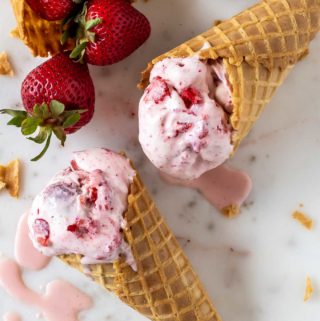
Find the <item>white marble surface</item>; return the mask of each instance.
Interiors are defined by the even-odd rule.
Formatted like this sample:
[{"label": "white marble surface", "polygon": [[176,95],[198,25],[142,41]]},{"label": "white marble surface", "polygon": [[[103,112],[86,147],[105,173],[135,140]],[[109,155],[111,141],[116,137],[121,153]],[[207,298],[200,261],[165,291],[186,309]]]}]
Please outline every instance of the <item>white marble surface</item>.
[{"label": "white marble surface", "polygon": [[[226,18],[256,1],[250,0],[151,0],[137,6],[150,17],[153,28],[152,36],[148,43],[125,61],[114,66],[102,68],[91,68],[96,87],[97,101],[95,117],[89,126],[68,139],[67,146],[62,150],[55,141],[44,160],[33,164],[28,160],[38,152],[38,147],[18,135],[17,129],[5,127],[5,116],[0,119],[0,162],[4,163],[18,156],[23,164],[23,185],[20,200],[14,200],[4,193],[0,194],[0,251],[6,256],[13,256],[13,243],[16,224],[22,212],[27,209],[36,193],[55,172],[66,165],[71,151],[93,146],[103,146],[126,151],[136,162],[146,183],[152,192],[161,210],[176,233],[225,321],[314,321],[319,320],[320,310],[320,196],[320,173],[319,169],[320,151],[320,75],[320,36],[312,43],[310,56],[297,66],[275,97],[231,163],[238,168],[248,171],[254,181],[254,190],[240,216],[233,220],[225,219],[197,193],[190,190],[168,186],[161,182],[155,170],[143,155],[137,141],[137,123],[136,110],[140,93],[135,87],[140,71],[150,59],[209,27],[214,20]],[[95,298],[95,307],[81,316],[82,321],[104,320],[123,321],[128,319],[137,321],[143,318],[81,275],[55,260],[47,269],[39,273],[24,272],[28,285],[39,290],[48,281],[58,277],[68,279]],[[8,35],[15,24],[8,0],[0,0],[0,51],[6,50],[10,55],[16,74],[14,78],[0,77],[0,107],[18,106],[20,102],[19,86],[26,73],[42,61],[33,58],[22,44]],[[0,289],[0,317],[4,312],[13,309],[22,314],[24,321],[34,320],[37,311],[10,298]],[[291,212],[299,207],[299,202],[304,204],[303,210],[315,219],[315,228],[311,233],[291,219]],[[307,303],[303,302],[305,279],[309,274],[314,282],[315,290],[313,298]]]}]

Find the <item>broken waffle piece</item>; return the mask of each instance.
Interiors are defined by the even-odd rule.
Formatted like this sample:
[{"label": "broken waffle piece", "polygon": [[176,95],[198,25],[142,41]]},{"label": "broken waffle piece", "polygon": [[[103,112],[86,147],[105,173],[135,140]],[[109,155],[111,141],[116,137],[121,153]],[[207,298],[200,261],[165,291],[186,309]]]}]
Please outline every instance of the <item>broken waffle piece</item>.
[{"label": "broken waffle piece", "polygon": [[295,219],[297,221],[307,229],[310,230],[312,230],[314,224],[312,219],[305,214],[299,211],[295,211],[292,215],[293,219]]},{"label": "broken waffle piece", "polygon": [[228,206],[222,209],[221,211],[224,216],[230,219],[234,218],[235,217],[239,214],[240,210],[239,206],[235,205],[232,205]]},{"label": "broken waffle piece", "polygon": [[20,39],[20,35],[18,27],[14,28],[10,33],[10,35],[13,39],[14,38]]},{"label": "broken waffle piece", "polygon": [[31,52],[34,56],[47,57],[56,55],[64,49],[60,43],[61,31],[61,21],[48,21],[40,18],[29,6],[25,0],[11,0],[11,3],[17,23],[17,28],[10,34],[13,36],[18,38],[26,44],[30,48]]},{"label": "broken waffle piece", "polygon": [[0,75],[13,76],[14,74],[13,69],[9,61],[8,56],[6,52],[0,52]]},{"label": "broken waffle piece", "polygon": [[306,280],[306,285],[304,298],[304,302],[307,302],[311,297],[313,293],[313,287],[312,282],[310,277],[308,276]]},{"label": "broken waffle piece", "polygon": [[9,192],[12,197],[18,197],[19,193],[20,185],[20,171],[19,169],[20,165],[18,160],[14,160],[10,162],[5,166],[1,165],[0,166],[0,190],[4,188],[5,187]]}]

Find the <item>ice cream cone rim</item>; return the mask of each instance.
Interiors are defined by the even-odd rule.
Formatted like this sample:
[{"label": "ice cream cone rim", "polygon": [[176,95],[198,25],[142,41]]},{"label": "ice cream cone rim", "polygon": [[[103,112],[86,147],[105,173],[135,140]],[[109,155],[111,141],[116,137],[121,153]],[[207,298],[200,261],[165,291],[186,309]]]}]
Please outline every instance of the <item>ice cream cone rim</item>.
[{"label": "ice cream cone rim", "polygon": [[[319,30],[319,26],[315,23],[315,27],[311,25],[311,18],[308,19],[308,29],[303,33],[299,27],[296,20],[295,15],[304,15],[306,12],[304,8],[308,8],[308,14],[310,15],[319,13],[320,0],[300,8],[294,7],[290,8],[289,1],[279,1],[280,4],[285,6],[285,10],[281,10],[277,13],[271,8],[270,3],[277,3],[274,1],[262,1],[258,4],[254,5],[228,20],[230,27],[223,30],[219,28],[224,22],[214,26],[205,32],[199,35],[164,54],[152,60],[147,67],[142,73],[142,78],[137,88],[144,89],[148,84],[149,80],[149,76],[154,64],[168,57],[185,57],[199,54],[201,58],[214,60],[220,58],[227,59],[228,63],[237,66],[245,62],[255,67],[260,63],[269,70],[276,67],[285,70],[289,65],[293,65],[308,53],[308,48],[299,48],[297,41],[297,35],[296,30],[299,30],[299,35],[310,35],[309,42]],[[207,38],[211,34],[218,34],[226,41],[219,44],[216,43],[208,49],[201,50],[204,43],[208,41]],[[281,44],[282,50],[277,53],[273,51],[267,39],[267,33],[269,38],[276,37],[281,33]],[[253,46],[254,40],[261,40],[261,35],[264,35],[264,44],[268,52],[256,54],[256,50]],[[287,48],[287,44],[284,39],[294,35],[294,47],[296,52],[291,56],[286,55]],[[295,27],[288,31],[281,28],[279,19],[284,16],[290,16],[290,23]],[[251,53],[239,56],[235,49],[236,45],[247,44]],[[252,9],[261,7],[267,11],[268,15],[262,19],[259,19]],[[269,22],[275,23],[276,31],[266,33],[261,23]],[[230,39],[225,35],[229,32],[237,28],[242,36],[240,39]],[[255,35],[250,35],[250,41],[247,41],[249,35],[244,28],[251,25],[256,26],[259,32]],[[241,23],[237,20],[237,16],[248,14],[252,19]],[[223,48],[229,49],[223,54],[217,52]],[[191,43],[193,48],[189,48]],[[279,60],[275,64],[275,59]]]}]

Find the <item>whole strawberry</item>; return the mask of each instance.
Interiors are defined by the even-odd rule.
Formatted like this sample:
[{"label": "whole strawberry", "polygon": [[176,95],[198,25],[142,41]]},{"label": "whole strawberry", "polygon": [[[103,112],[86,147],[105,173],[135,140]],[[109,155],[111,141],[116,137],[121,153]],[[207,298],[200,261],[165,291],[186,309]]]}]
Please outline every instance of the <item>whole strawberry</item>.
[{"label": "whole strawberry", "polygon": [[36,137],[29,137],[27,138],[39,144],[45,143],[45,147],[39,155],[31,160],[37,160],[41,158],[48,148],[53,134],[60,140],[63,146],[66,139],[66,135],[73,133],[88,123],[91,119],[94,112],[95,96],[94,86],[86,64],[80,64],[73,61],[68,57],[69,53],[60,53],[42,64],[29,73],[22,84],[21,93],[23,104],[26,111],[4,109],[0,111],[3,114],[8,114],[13,117],[8,124],[20,127],[23,135],[30,136],[38,131]]},{"label": "whole strawberry", "polygon": [[149,37],[151,30],[150,24],[147,18],[132,6],[130,0],[90,0],[84,5],[84,9],[75,21],[79,24],[78,33],[77,46],[71,54],[70,58],[84,58],[86,62],[95,65],[108,65],[113,64],[127,57],[145,42]]},{"label": "whole strawberry", "polygon": [[26,1],[34,12],[38,14],[42,18],[46,20],[51,21],[62,20],[68,17],[75,7],[77,3],[79,3],[83,0],[26,0]]}]

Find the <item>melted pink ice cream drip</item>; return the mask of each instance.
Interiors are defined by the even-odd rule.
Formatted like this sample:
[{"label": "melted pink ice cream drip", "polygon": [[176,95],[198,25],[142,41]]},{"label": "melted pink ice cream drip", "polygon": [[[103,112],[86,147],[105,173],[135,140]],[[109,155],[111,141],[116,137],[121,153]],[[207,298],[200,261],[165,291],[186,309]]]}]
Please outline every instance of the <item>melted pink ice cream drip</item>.
[{"label": "melted pink ice cream drip", "polygon": [[198,56],[186,58],[167,58],[154,65],[150,77],[150,84],[146,89],[139,105],[139,140],[145,153],[155,166],[165,173],[180,179],[195,179],[205,172],[218,166],[228,159],[233,149],[231,141],[232,127],[227,123],[228,112],[232,112],[232,103],[231,90],[227,77],[223,61],[218,60],[211,63],[202,62]]},{"label": "melted pink ice cream drip", "polygon": [[50,263],[51,257],[46,256],[40,253],[34,246],[29,236],[28,214],[27,212],[22,215],[19,221],[17,228],[15,240],[15,257],[20,266],[32,270],[40,270],[44,268]]},{"label": "melted pink ice cream drip", "polygon": [[[9,260],[4,260],[0,262],[0,284],[10,295],[26,304],[32,305],[40,309],[44,317],[48,321],[78,321],[78,315],[81,311],[89,309],[92,305],[91,298],[67,282],[56,280],[48,284],[44,295],[41,295],[27,288],[22,279],[20,267],[15,261]],[[11,319],[11,321],[20,319]]]},{"label": "melted pink ice cream drip", "polygon": [[166,182],[170,184],[193,188],[199,191],[212,205],[221,210],[231,205],[236,206],[240,208],[247,198],[251,191],[252,187],[252,182],[249,176],[244,172],[230,168],[225,165],[222,165],[204,174],[197,179],[193,180],[182,180],[176,179],[162,173],[161,176]]},{"label": "melted pink ice cream drip", "polygon": [[22,320],[19,314],[13,313],[15,312],[11,312],[6,314],[3,316],[3,321],[22,321]]},{"label": "melted pink ice cream drip", "polygon": [[122,230],[127,226],[123,214],[127,208],[127,201],[129,186],[135,174],[127,158],[108,150],[97,148],[75,153],[70,166],[55,176],[33,202],[28,221],[30,232],[30,237],[35,247],[46,256],[53,256],[65,254],[78,254],[83,255],[82,264],[109,263],[118,259],[121,254],[125,255],[128,264],[135,270],[136,265],[129,245],[124,240]]}]

